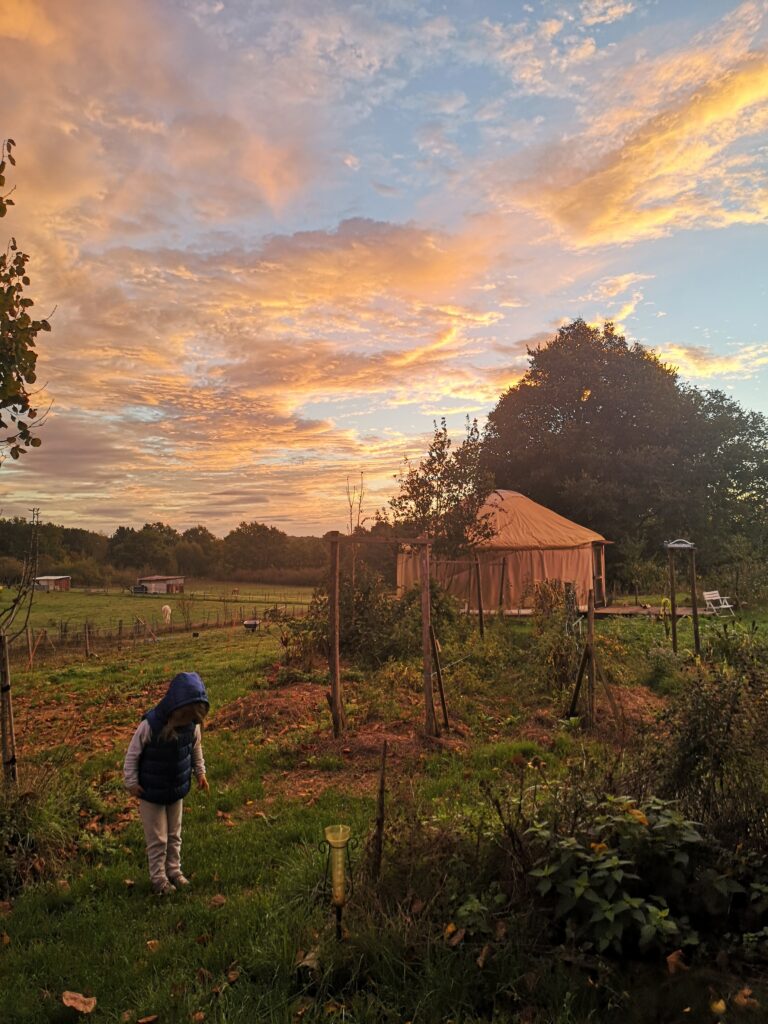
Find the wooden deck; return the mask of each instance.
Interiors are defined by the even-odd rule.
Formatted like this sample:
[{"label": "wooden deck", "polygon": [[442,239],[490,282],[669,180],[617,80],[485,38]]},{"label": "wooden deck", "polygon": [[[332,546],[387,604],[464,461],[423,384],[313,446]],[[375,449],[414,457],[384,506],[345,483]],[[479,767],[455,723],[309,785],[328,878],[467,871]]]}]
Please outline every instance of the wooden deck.
[{"label": "wooden deck", "polygon": [[[652,618],[661,617],[661,606],[626,605],[614,605],[595,608],[595,618],[622,617],[644,617]],[[533,613],[532,608],[521,608],[514,610],[508,610],[503,613],[508,617],[530,617]],[[692,616],[692,608],[688,606],[677,606],[676,615],[678,619]],[[698,608],[698,617],[706,617],[713,616],[713,612]],[[586,615],[586,608],[579,608],[580,613]],[[667,617],[671,617],[671,610],[667,609]],[[495,614],[486,610],[485,614]],[[472,614],[477,614],[476,610],[472,610]]]}]

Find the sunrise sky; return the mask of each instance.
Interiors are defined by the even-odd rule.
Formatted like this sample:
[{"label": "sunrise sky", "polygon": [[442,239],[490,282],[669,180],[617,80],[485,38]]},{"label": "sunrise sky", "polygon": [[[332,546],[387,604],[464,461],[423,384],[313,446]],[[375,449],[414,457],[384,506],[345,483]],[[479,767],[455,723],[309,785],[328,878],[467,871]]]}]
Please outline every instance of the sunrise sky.
[{"label": "sunrise sky", "polygon": [[163,519],[180,529],[202,522],[221,535],[242,520],[257,519],[299,535],[345,526],[345,479],[366,473],[369,513],[386,499],[403,456],[423,453],[433,419],[445,415],[458,438],[465,415],[483,417],[526,367],[525,352],[568,319],[616,319],[628,336],[656,349],[696,385],[723,387],[749,407],[768,411],[767,245],[768,187],[768,3],[698,0],[588,0],[523,4],[475,0],[349,3],[314,0],[0,0],[0,70],[4,135],[17,142],[16,205],[1,226],[29,252],[36,315],[54,312],[52,334],[42,336],[38,368],[51,408],[40,449],[0,468],[0,515],[15,515],[39,505],[43,519],[104,530]]}]

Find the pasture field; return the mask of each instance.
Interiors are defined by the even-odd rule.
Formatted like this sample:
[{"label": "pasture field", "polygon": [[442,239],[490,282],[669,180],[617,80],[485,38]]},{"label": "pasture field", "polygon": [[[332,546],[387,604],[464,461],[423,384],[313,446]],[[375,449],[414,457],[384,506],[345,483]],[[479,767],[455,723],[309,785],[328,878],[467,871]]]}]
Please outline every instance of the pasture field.
[{"label": "pasture field", "polygon": [[[90,625],[106,629],[115,629],[120,621],[128,628],[138,615],[154,628],[163,624],[161,608],[166,604],[171,607],[173,627],[181,628],[187,614],[194,624],[215,623],[218,615],[221,622],[252,616],[255,609],[257,615],[276,606],[287,614],[299,613],[307,607],[312,595],[312,587],[233,584],[225,582],[193,581],[182,595],[133,595],[123,590],[113,589],[106,592],[78,588],[67,592],[35,592],[30,622],[32,628],[59,631],[62,623],[71,630],[79,629],[87,621]],[[13,592],[7,588],[0,596],[0,608],[5,603],[2,599]]]},{"label": "pasture field", "polygon": [[[375,809],[381,742],[389,742],[387,798],[392,840],[399,829],[461,820],[478,850],[492,815],[483,787],[513,784],[526,762],[557,766],[602,761],[616,742],[607,726],[583,738],[562,716],[561,701],[544,697],[528,679],[529,622],[491,623],[483,643],[474,631],[458,650],[443,650],[452,729],[437,741],[423,738],[420,665],[396,662],[370,672],[348,669],[343,677],[349,732],[337,741],[332,736],[324,666],[308,671],[279,669],[279,642],[234,630],[207,632],[196,638],[170,635],[108,659],[13,674],[21,782],[49,792],[49,807],[70,812],[70,828],[58,844],[31,854],[25,888],[0,894],[0,1018],[3,1024],[51,1024],[86,1019],[98,1022],[317,1024],[467,1024],[518,1021],[528,1024],[717,1020],[708,1010],[717,972],[693,970],[671,991],[663,959],[650,959],[625,977],[621,964],[591,969],[593,961],[546,949],[502,921],[494,936],[452,941],[457,913],[470,922],[481,897],[469,875],[460,892],[426,886],[440,849],[427,842],[423,870],[385,876],[394,907],[391,931],[382,933],[364,876]],[[123,752],[142,713],[162,697],[168,678],[181,669],[201,672],[213,706],[203,737],[211,794],[192,792],[185,802],[183,867],[194,883],[190,890],[159,901],[150,894],[135,802],[121,788]],[[603,644],[637,652],[615,690],[632,731],[663,705],[662,689],[638,652],[662,639],[659,625],[636,621],[599,623]],[[336,943],[324,880],[323,826],[348,823],[360,844],[352,855],[357,889],[345,915],[346,942]],[[64,990],[96,997],[96,1009],[86,1018],[61,1004]]]}]

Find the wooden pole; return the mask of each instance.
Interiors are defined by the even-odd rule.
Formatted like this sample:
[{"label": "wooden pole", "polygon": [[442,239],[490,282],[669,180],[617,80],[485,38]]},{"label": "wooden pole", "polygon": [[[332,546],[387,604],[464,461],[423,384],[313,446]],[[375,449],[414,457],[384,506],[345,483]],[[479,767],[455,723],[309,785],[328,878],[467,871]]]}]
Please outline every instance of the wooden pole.
[{"label": "wooden pole", "polygon": [[425,716],[425,731],[428,736],[439,736],[439,731],[435,715],[432,679],[432,655],[430,633],[431,618],[430,599],[429,544],[419,545],[420,566],[422,629],[423,688],[424,692]]},{"label": "wooden pole", "polygon": [[676,582],[674,560],[674,552],[672,548],[668,548],[669,575],[670,585],[671,626],[673,652],[677,654],[677,615],[676,592]]},{"label": "wooden pole", "polygon": [[691,547],[690,552],[691,603],[692,607],[692,618],[694,638],[694,651],[696,656],[700,656],[701,650],[697,597],[696,571],[695,549]]},{"label": "wooden pole", "polygon": [[586,670],[589,654],[587,645],[585,646],[582,655],[572,698],[567,717],[572,718],[577,715],[579,696],[584,675]]},{"label": "wooden pole", "polygon": [[484,638],[485,634],[484,618],[481,577],[479,557],[475,555],[475,573],[478,607],[478,616],[481,638]]},{"label": "wooden pole", "polygon": [[28,668],[32,670],[33,664],[33,640],[30,627],[28,625],[25,630],[26,641],[28,657]]},{"label": "wooden pole", "polygon": [[594,723],[596,682],[594,636],[595,616],[595,594],[592,588],[588,595],[587,640],[588,653],[587,672],[588,685],[587,696],[587,718],[590,725]]},{"label": "wooden pole", "polygon": [[439,652],[439,647],[433,626],[430,622],[430,637],[433,656],[440,700],[442,710],[443,724],[446,730],[450,729],[442,673]]},{"label": "wooden pole", "polygon": [[84,626],[85,654],[87,659],[91,657],[90,634],[88,621],[86,619]]},{"label": "wooden pole", "polygon": [[29,656],[28,667],[31,670],[34,666],[34,661],[36,653],[42,639],[46,635],[47,631],[43,628],[38,634]]},{"label": "wooden pole", "polygon": [[387,741],[383,740],[381,763],[379,779],[377,805],[377,812],[375,827],[371,873],[373,880],[377,882],[380,876],[383,851],[383,843],[385,820],[385,780],[387,749]]},{"label": "wooden pole", "polygon": [[0,748],[2,753],[3,771],[3,779],[5,783],[16,783],[18,779],[15,733],[11,692],[11,680],[9,658],[9,645],[7,637],[4,631],[0,631]]},{"label": "wooden pole", "polygon": [[118,651],[122,650],[123,630],[123,621],[121,618],[118,622],[117,647]]},{"label": "wooden pole", "polygon": [[329,621],[329,662],[331,690],[327,696],[331,712],[334,737],[338,738],[342,733],[345,725],[344,713],[341,690],[340,667],[340,634],[339,601],[340,575],[339,565],[340,559],[340,535],[336,534],[330,541]]}]

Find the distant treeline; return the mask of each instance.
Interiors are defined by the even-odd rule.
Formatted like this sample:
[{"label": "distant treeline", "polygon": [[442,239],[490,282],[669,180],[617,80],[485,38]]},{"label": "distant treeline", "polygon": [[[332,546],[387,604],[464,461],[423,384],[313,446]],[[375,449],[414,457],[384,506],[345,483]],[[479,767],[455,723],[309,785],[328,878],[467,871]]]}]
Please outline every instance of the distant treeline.
[{"label": "distant treeline", "polygon": [[[327,544],[322,538],[290,536],[278,529],[258,522],[244,522],[221,539],[201,524],[181,532],[161,521],[138,528],[119,526],[111,536],[84,529],[42,522],[39,527],[39,573],[71,575],[75,586],[131,585],[139,575],[179,573],[189,577],[222,578],[238,581],[314,585],[321,579],[327,563]],[[31,525],[24,517],[0,519],[0,581],[11,583],[19,577],[30,537]]]},{"label": "distant treeline", "polygon": [[[325,580],[328,566],[328,545],[325,537],[291,536],[276,528],[254,521],[243,522],[223,538],[218,538],[205,526],[199,525],[182,532],[162,522],[149,523],[138,529],[120,525],[111,536],[85,529],[65,527],[52,523],[40,523],[38,532],[39,574],[72,575],[73,586],[131,586],[140,575],[180,573],[186,577],[243,582],[314,586]],[[19,578],[30,539],[31,523],[23,517],[0,519],[0,583],[12,584]],[[356,556],[393,583],[395,576],[394,546],[374,545]],[[377,523],[368,531],[358,527],[357,532],[385,535],[393,530],[385,523]]]}]

